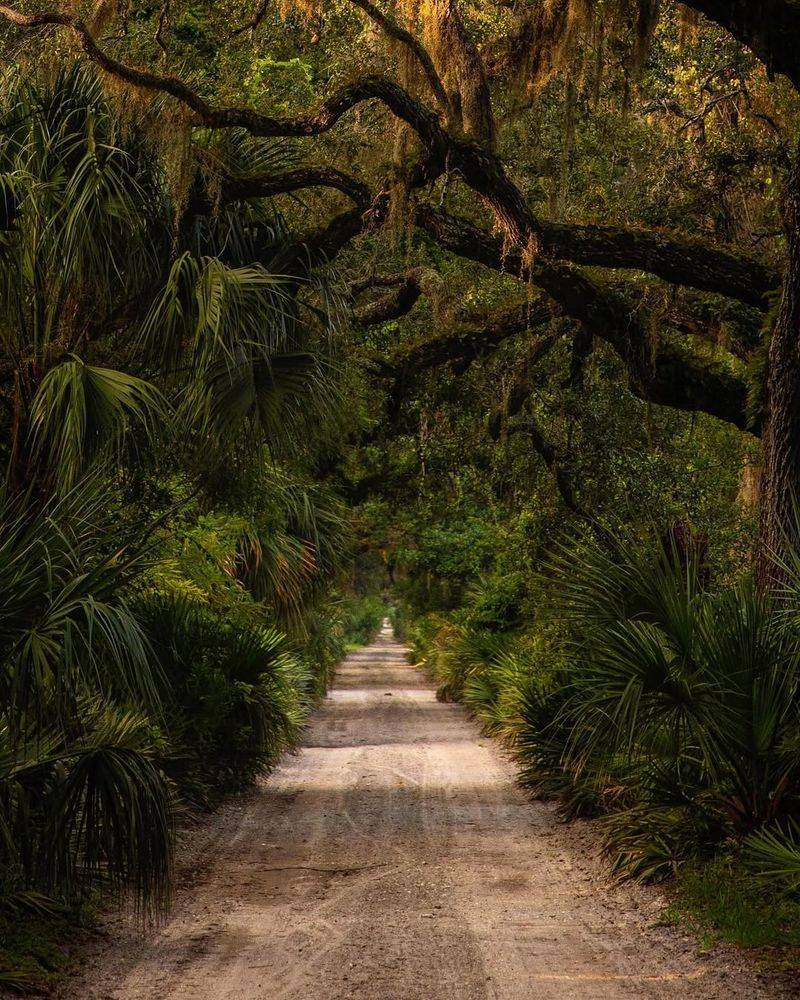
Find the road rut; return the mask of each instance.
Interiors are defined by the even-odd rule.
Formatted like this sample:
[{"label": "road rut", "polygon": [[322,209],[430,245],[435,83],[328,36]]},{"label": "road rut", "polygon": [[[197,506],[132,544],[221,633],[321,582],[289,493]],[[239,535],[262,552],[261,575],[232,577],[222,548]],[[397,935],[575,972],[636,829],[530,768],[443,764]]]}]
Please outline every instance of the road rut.
[{"label": "road rut", "polygon": [[620,998],[698,1000],[797,996],[789,984],[755,974],[730,951],[703,956],[695,941],[658,923],[662,901],[653,891],[611,884],[587,824],[560,825],[550,805],[529,802],[515,784],[513,768],[491,741],[482,738],[459,706],[437,703],[433,689],[406,660],[405,649],[384,629],[373,645],[350,655],[340,668],[331,694],[312,719],[302,751],[288,758],[255,792],[225,807],[181,851],[178,894],[168,923],[143,935],[121,920],[110,931],[113,943],[98,950],[62,995],[77,1000],[414,1000],[616,1000]]}]

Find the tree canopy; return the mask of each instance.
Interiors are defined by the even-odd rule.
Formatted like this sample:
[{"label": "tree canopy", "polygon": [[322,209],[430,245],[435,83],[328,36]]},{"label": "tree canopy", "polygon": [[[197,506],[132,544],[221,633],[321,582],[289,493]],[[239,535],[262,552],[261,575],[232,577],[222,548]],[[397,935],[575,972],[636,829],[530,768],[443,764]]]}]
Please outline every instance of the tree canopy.
[{"label": "tree canopy", "polygon": [[[794,575],[800,471],[800,7],[795,0],[286,0],[21,2],[0,5],[0,447],[6,469],[0,549],[10,603],[2,656],[8,706],[0,731],[0,822],[16,831],[7,844],[9,885],[59,890],[106,872],[117,888],[133,880],[143,901],[163,898],[168,878],[173,796],[207,803],[221,787],[239,787],[296,740],[306,713],[325,688],[351,618],[367,634],[380,613],[374,604],[342,608],[340,592],[391,589],[421,654],[438,669],[444,695],[470,700],[516,743],[527,732],[537,781],[565,781],[544,715],[576,730],[594,770],[587,786],[577,764],[566,782],[577,803],[605,809],[603,795],[640,718],[612,676],[643,675],[639,610],[648,620],[653,686],[698,707],[691,720],[656,698],[637,755],[636,808],[656,796],[645,759],[681,783],[677,730],[695,754],[689,823],[739,838],[768,823],[785,753],[758,789],[734,764],[741,747],[731,738],[717,773],[706,741],[732,737],[703,700],[729,667],[728,647],[697,639],[714,621],[726,636],[752,628],[770,678],[786,666],[785,740],[796,738],[795,640],[773,636],[773,598]],[[127,790],[127,837],[113,838],[104,779]],[[600,714],[628,713],[612,750],[597,746]],[[592,646],[580,674],[548,687],[567,657]],[[741,691],[725,689],[720,712],[744,725]],[[45,876],[23,844],[54,845]],[[751,791],[754,809],[730,822],[719,815]],[[578,570],[552,555],[568,536]],[[638,549],[644,534],[661,535],[657,555]],[[713,794],[728,804],[708,816],[699,801]],[[571,598],[553,597],[554,579],[569,580]],[[34,792],[55,805],[31,814]],[[598,678],[608,699],[601,706],[591,691]],[[102,836],[84,836],[90,811]],[[538,614],[560,606],[560,626]],[[618,658],[605,660],[594,630]],[[683,669],[696,651],[699,675]],[[756,566],[757,586],[740,582]]]}]

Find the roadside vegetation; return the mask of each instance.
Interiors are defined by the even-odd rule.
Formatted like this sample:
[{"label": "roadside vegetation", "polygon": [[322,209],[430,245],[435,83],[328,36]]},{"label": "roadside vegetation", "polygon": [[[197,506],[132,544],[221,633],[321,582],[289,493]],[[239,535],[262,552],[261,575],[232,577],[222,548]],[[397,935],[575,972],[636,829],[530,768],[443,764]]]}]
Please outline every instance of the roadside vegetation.
[{"label": "roadside vegetation", "polygon": [[274,211],[229,212],[175,235],[167,166],[153,161],[136,118],[122,122],[91,68],[76,65],[42,78],[7,72],[0,100],[0,156],[4,197],[14,205],[15,224],[0,237],[6,484],[0,503],[0,918],[6,930],[0,956],[0,985],[39,987],[65,959],[45,928],[88,913],[115,897],[130,897],[144,915],[159,914],[169,905],[176,828],[189,810],[203,810],[253,782],[299,741],[308,713],[325,692],[348,641],[366,641],[377,626],[358,601],[343,602],[335,591],[349,560],[351,527],[341,497],[312,475],[316,449],[341,430],[336,362],[331,347],[333,314],[323,272],[292,277],[280,260],[292,238]]},{"label": "roadside vegetation", "polygon": [[75,3],[67,10],[24,0],[0,9],[0,924],[10,930],[0,957],[0,986],[37,989],[62,964],[50,931],[120,901],[152,919],[168,910],[179,823],[253,783],[295,746],[345,651],[370,640],[388,615],[440,688],[511,750],[530,794],[555,799],[564,819],[595,819],[613,872],[678,888],[670,917],[791,959],[800,900],[800,369],[796,358],[800,317],[800,14],[796,0],[660,3],[655,0],[288,0],[279,4]]},{"label": "roadside vegetation", "polygon": [[359,596],[355,595],[348,598],[344,603],[345,619],[347,623],[344,637],[348,648],[357,648],[371,642],[379,631],[387,612],[387,607],[383,599],[379,596],[367,594]]},{"label": "roadside vegetation", "polygon": [[800,911],[800,812],[797,752],[800,730],[798,614],[800,590],[795,561],[784,566],[784,583],[776,595],[765,595],[745,573],[733,583],[715,583],[710,576],[706,547],[693,536],[678,533],[665,539],[646,533],[562,542],[535,583],[535,611],[529,610],[532,593],[518,592],[516,608],[508,601],[506,577],[468,588],[457,611],[419,616],[405,626],[413,657],[437,682],[439,699],[462,701],[486,733],[500,739],[517,762],[520,781],[533,797],[556,801],[563,820],[594,819],[612,872],[623,878],[672,884],[678,877],[667,919],[686,921],[709,940],[717,936],[743,946],[761,948],[766,956],[793,965],[800,955],[795,929]]}]

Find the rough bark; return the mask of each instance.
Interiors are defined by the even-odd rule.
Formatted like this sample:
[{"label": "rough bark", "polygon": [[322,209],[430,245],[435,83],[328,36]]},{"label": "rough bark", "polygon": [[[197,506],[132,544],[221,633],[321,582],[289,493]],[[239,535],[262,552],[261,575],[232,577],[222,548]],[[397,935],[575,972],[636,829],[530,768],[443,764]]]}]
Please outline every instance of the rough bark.
[{"label": "rough bark", "polygon": [[671,283],[730,297],[761,309],[766,309],[766,295],[780,285],[781,277],[779,273],[751,258],[699,242],[692,242],[655,231],[598,226],[566,225],[543,223],[539,230],[540,251],[546,256],[578,264],[614,269],[632,269],[644,271]]},{"label": "rough bark", "polygon": [[784,279],[782,298],[771,340],[766,398],[766,423],[764,436],[765,460],[762,494],[761,532],[762,550],[762,578],[768,578],[776,572],[769,558],[784,551],[788,543],[797,545],[800,540],[795,508],[800,490],[800,156],[791,173],[787,192],[785,218],[789,259]]},{"label": "rough bark", "polygon": [[344,194],[363,209],[368,207],[372,199],[371,193],[368,187],[351,176],[333,167],[319,166],[317,167],[303,167],[273,175],[237,175],[225,173],[219,177],[220,199],[223,203],[233,201],[272,197],[282,194],[318,187],[330,188]]}]

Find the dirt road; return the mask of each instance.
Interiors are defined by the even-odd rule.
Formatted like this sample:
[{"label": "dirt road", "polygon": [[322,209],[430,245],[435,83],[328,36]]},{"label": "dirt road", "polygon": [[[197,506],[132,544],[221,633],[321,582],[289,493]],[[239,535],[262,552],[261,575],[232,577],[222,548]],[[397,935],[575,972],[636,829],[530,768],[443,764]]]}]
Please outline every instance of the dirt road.
[{"label": "dirt road", "polygon": [[181,883],[170,922],[145,938],[116,927],[117,943],[99,952],[65,995],[79,1000],[302,1000],[574,1000],[630,998],[772,998],[792,996],[790,986],[764,980],[743,969],[730,955],[700,956],[696,943],[656,923],[661,903],[652,892],[610,885],[586,827],[558,825],[549,806],[529,803],[515,786],[512,768],[490,741],[481,738],[458,706],[436,703],[433,690],[405,660],[403,648],[384,631],[374,645],[350,656],[340,670],[334,691],[314,718],[301,753],[287,760],[256,793],[222,811],[183,857]]}]

